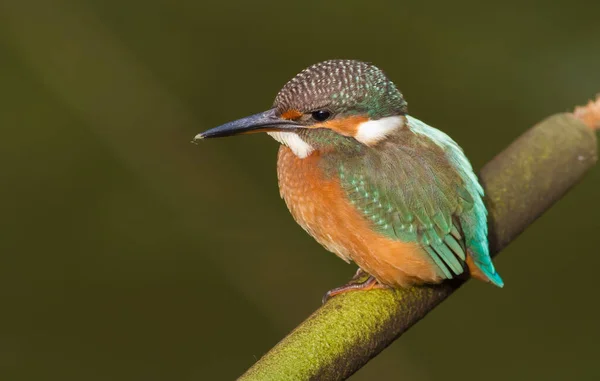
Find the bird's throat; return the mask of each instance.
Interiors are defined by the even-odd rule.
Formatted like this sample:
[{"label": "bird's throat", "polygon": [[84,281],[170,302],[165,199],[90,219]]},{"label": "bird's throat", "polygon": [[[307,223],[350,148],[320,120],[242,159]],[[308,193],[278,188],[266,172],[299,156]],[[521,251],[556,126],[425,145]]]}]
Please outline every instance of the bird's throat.
[{"label": "bird's throat", "polygon": [[297,157],[302,159],[307,157],[313,152],[315,148],[310,144],[304,140],[295,132],[289,132],[276,131],[272,132],[268,132],[268,134],[275,139],[275,140],[291,149],[291,150]]}]

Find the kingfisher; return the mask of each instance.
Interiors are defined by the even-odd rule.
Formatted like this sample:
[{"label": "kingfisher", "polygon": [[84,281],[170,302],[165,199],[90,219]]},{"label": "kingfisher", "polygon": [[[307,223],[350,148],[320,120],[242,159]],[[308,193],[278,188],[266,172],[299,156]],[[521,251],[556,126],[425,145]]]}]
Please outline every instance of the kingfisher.
[{"label": "kingfisher", "polygon": [[204,139],[260,132],[265,132],[281,144],[278,152],[277,171],[280,194],[296,222],[325,248],[347,262],[355,262],[359,268],[353,282],[328,292],[325,299],[352,290],[370,290],[380,288],[405,288],[413,285],[436,284],[448,279],[471,276],[503,288],[503,281],[493,265],[489,252],[487,234],[487,213],[483,200],[484,192],[467,158],[458,144],[445,133],[408,114],[406,101],[393,82],[377,67],[369,63],[353,60],[329,60],[309,67],[292,78],[278,93],[272,107],[266,111],[224,124],[194,136],[195,144]]}]

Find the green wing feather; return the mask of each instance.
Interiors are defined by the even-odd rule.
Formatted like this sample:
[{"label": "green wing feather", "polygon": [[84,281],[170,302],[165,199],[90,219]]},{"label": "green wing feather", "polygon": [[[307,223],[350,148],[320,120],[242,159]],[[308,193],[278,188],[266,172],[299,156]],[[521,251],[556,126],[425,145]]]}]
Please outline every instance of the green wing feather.
[{"label": "green wing feather", "polygon": [[367,153],[339,163],[338,172],[342,187],[353,204],[361,213],[371,220],[377,230],[388,237],[406,242],[419,242],[438,267],[440,275],[448,279],[464,273],[466,266],[465,261],[468,252],[472,255],[474,262],[495,285],[503,286],[502,280],[495,270],[488,252],[486,210],[482,200],[483,192],[469,162],[458,145],[448,135],[408,116],[410,129],[372,149],[377,151],[372,154]]}]

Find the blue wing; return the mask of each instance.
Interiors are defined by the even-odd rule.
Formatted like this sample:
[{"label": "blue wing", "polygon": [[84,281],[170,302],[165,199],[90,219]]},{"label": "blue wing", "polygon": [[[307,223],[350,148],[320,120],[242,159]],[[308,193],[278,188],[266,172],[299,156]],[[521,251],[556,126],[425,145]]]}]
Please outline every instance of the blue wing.
[{"label": "blue wing", "polygon": [[438,267],[440,276],[449,279],[463,273],[466,267],[466,257],[470,254],[475,265],[496,285],[502,287],[504,283],[497,273],[489,255],[487,236],[487,213],[482,199],[483,191],[471,166],[460,147],[447,135],[412,117],[408,117],[408,130],[376,147],[377,154],[365,154],[353,161],[347,161],[340,165],[339,174],[342,187],[355,207],[372,221],[377,230],[388,237],[406,242],[418,242]]}]

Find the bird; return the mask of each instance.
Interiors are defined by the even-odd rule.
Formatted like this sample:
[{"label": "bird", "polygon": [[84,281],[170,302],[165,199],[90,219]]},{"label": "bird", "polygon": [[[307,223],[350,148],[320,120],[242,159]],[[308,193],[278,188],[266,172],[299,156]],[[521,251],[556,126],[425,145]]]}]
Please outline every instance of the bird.
[{"label": "bird", "polygon": [[296,222],[326,249],[347,262],[354,262],[359,268],[352,282],[327,292],[325,299],[350,291],[408,287],[435,284],[451,279],[472,277],[502,288],[504,283],[491,260],[488,244],[487,211],[483,200],[484,191],[461,147],[445,133],[409,115],[404,96],[382,70],[371,63],[355,60],[335,59],[318,63],[306,68],[286,83],[276,96],[272,107],[266,111],[224,124],[196,135],[192,142],[197,143],[205,139],[252,133],[265,132],[280,143],[277,161],[278,182],[280,194]]}]

